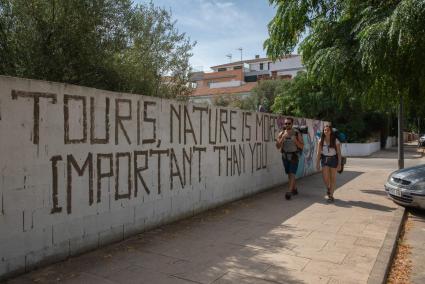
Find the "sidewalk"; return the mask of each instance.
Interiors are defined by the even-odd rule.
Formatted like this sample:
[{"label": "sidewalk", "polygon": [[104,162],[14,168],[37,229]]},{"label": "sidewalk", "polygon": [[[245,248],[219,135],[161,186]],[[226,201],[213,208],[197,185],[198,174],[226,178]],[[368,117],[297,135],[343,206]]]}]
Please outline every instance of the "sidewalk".
[{"label": "sidewalk", "polygon": [[[397,168],[397,151],[382,151],[370,158],[349,158],[345,172],[337,177],[336,202],[329,205],[324,198],[325,192],[321,176],[317,174],[298,180],[300,195],[289,201],[284,200],[286,185],[233,203],[191,218],[144,233],[122,242],[13,279],[7,283],[50,283],[54,282],[71,283],[306,283],[366,283],[374,265],[398,206],[386,197],[383,186],[389,173]],[[411,153],[406,155],[406,167],[425,162],[410,149]]]}]

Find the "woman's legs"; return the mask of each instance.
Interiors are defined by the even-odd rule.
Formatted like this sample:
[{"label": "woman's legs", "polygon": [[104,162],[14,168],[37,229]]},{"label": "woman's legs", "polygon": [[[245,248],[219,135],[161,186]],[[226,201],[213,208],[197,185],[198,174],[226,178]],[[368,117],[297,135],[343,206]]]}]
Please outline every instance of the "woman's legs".
[{"label": "woman's legs", "polygon": [[335,168],[329,168],[329,179],[330,183],[329,184],[330,192],[330,196],[333,197],[333,194],[335,190],[336,184],[336,177],[337,169]]},{"label": "woman's legs", "polygon": [[330,170],[329,170],[330,168],[326,166],[323,166],[322,169],[322,174],[323,180],[327,189],[328,193],[330,189]]}]

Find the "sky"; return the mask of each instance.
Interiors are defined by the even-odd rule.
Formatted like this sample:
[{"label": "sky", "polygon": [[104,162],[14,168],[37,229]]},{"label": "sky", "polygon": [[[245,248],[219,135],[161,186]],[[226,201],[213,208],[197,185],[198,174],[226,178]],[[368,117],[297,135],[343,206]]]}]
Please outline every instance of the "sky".
[{"label": "sky", "polygon": [[[269,5],[268,0],[153,0],[154,6],[159,6],[171,11],[173,19],[177,21],[176,26],[180,33],[185,33],[191,40],[198,42],[192,51],[193,55],[190,61],[193,68],[198,70],[209,71],[211,66],[222,64],[230,62],[226,55],[231,54],[233,62],[241,60],[241,52],[237,49],[242,47],[242,56],[243,60],[252,59],[257,55],[265,58],[265,52],[263,49],[263,41],[268,38],[267,24],[273,19],[275,12],[275,8]],[[147,0],[136,0],[135,3],[145,3],[150,2]]]}]

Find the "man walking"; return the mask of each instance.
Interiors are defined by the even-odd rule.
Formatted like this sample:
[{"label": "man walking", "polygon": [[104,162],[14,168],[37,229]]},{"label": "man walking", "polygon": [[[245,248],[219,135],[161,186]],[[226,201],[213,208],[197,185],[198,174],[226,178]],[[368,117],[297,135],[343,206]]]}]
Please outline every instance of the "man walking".
[{"label": "man walking", "polygon": [[[301,133],[297,130],[293,128],[293,118],[285,118],[283,129],[280,131],[276,140],[276,148],[281,150],[282,155],[282,159],[285,171],[288,176],[289,184],[289,189],[288,193],[295,195],[299,193],[296,186],[295,175],[297,171],[298,167],[299,157],[299,152],[303,149],[304,145]],[[287,199],[289,199],[291,195],[286,195]]]}]

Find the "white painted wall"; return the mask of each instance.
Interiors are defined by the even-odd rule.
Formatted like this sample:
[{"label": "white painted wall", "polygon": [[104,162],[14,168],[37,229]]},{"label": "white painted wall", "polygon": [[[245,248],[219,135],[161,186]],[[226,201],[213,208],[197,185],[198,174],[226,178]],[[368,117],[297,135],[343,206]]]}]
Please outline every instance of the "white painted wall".
[{"label": "white painted wall", "polygon": [[245,82],[243,82],[239,80],[233,80],[229,81],[221,82],[210,83],[209,86],[211,88],[217,88],[232,87],[236,87],[240,86]]},{"label": "white painted wall", "polygon": [[300,69],[304,69],[304,68],[301,61],[301,56],[296,56],[292,57],[289,57],[282,60],[277,61],[271,64],[270,69],[271,71],[275,71],[298,68]]},{"label": "white painted wall", "polygon": [[386,143],[385,148],[388,149],[392,147],[397,146],[397,137],[393,136],[388,136],[386,140]]},{"label": "white painted wall", "polygon": [[[286,182],[280,156],[274,146],[274,137],[283,119],[267,114],[246,112],[224,108],[210,107],[202,110],[190,104],[150,97],[111,92],[78,86],[0,76],[0,278],[29,270],[42,264],[63,259],[126,237],[142,231],[266,189]],[[298,119],[297,123],[309,125],[310,134],[303,137],[306,145],[299,170],[298,177],[314,172],[316,139],[314,133],[324,125],[321,121]],[[180,120],[172,111],[172,106],[180,115]]]},{"label": "white painted wall", "polygon": [[[269,61],[251,63],[250,66],[250,70],[253,71],[261,71],[268,70],[270,75],[272,71],[278,71],[276,75],[290,75],[293,77],[295,77],[299,71],[305,70],[305,68],[302,64],[300,56],[296,56],[287,58],[275,62]],[[263,70],[260,70],[260,63],[263,63]],[[268,62],[270,62],[270,69],[268,69]]]},{"label": "white painted wall", "polygon": [[[268,67],[268,62],[272,62],[269,60],[265,60],[267,61],[264,61],[252,63],[249,64],[249,69],[252,71],[260,71],[269,70]],[[260,63],[264,64],[263,65],[263,69],[260,69]],[[272,65],[272,63],[269,64]]]},{"label": "white painted wall", "polygon": [[356,156],[368,156],[380,150],[380,142],[373,142],[371,143],[342,143],[341,151],[343,156],[349,157]]},{"label": "white painted wall", "polygon": [[286,75],[290,75],[292,79],[293,78],[297,75],[298,72],[302,71],[302,69],[295,69],[297,70],[293,70],[281,71],[277,72],[278,77],[279,76]]}]

